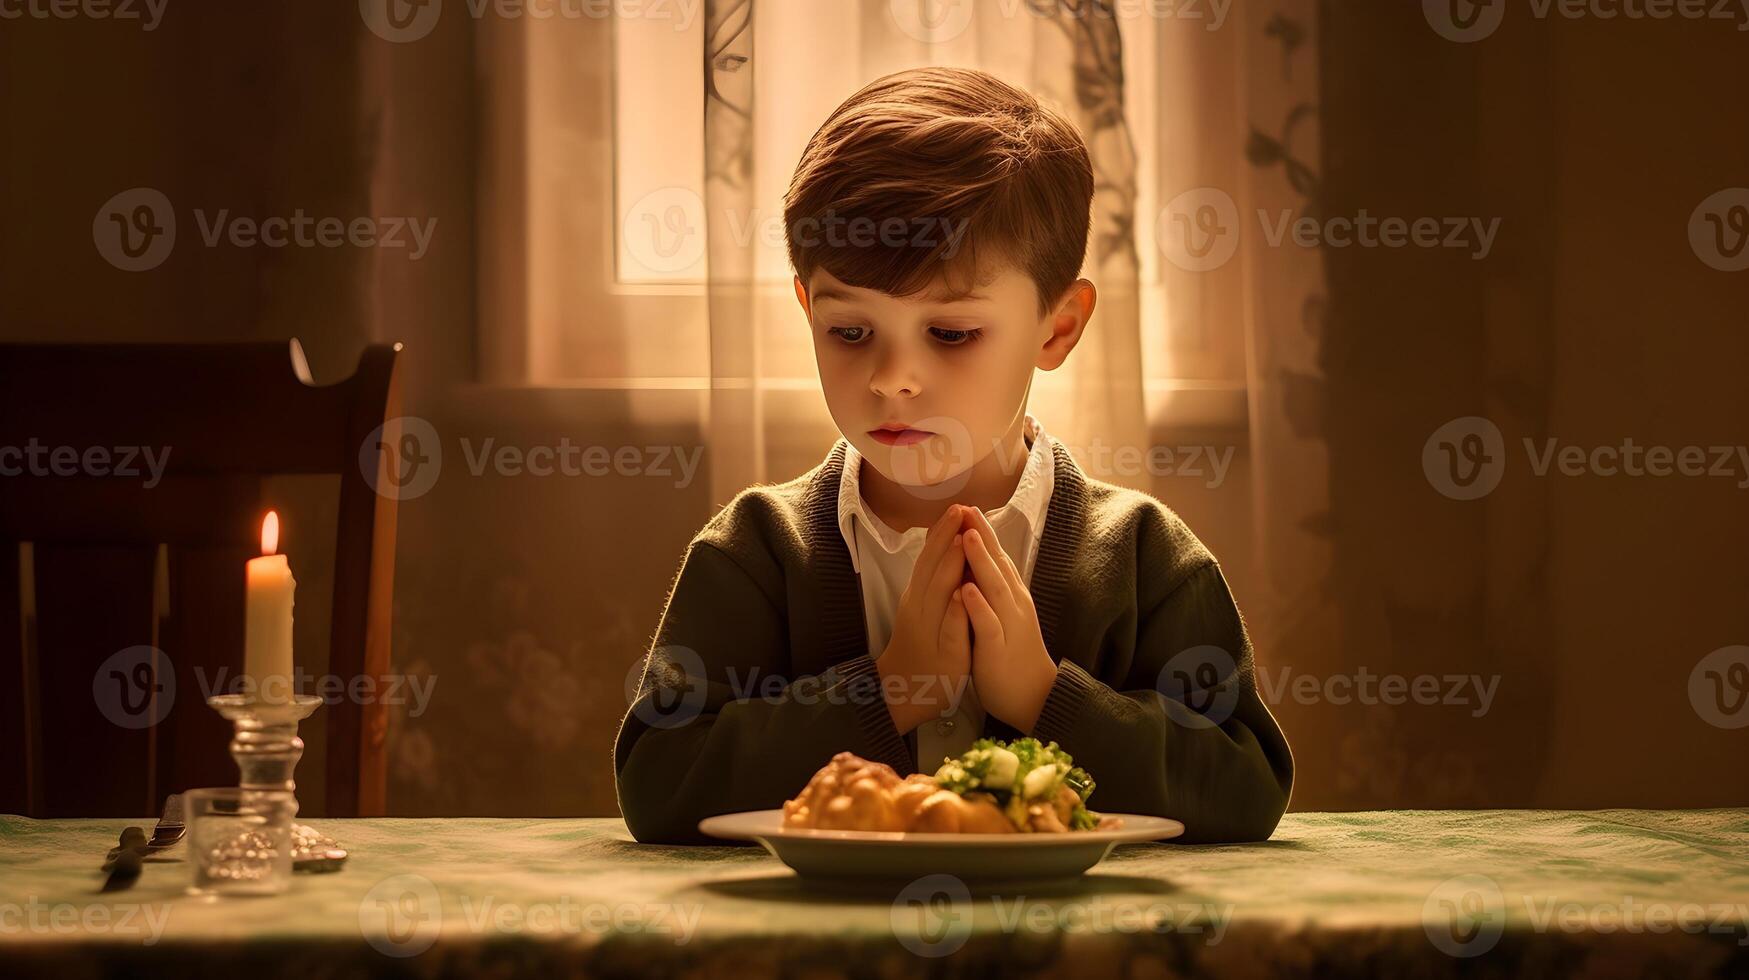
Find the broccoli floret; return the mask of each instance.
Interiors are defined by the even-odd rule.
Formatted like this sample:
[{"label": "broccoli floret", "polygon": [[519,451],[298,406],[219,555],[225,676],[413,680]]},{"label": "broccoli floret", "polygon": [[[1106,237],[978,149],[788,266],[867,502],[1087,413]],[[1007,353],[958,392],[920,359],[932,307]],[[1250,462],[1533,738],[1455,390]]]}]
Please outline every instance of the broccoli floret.
[{"label": "broccoli floret", "polygon": [[1013,783],[1017,766],[1013,753],[995,740],[986,738],[978,740],[957,759],[945,759],[935,775],[936,784],[962,794],[975,790],[1006,791]]},{"label": "broccoli floret", "polygon": [[963,795],[974,790],[989,793],[1019,827],[1023,822],[1027,802],[1054,799],[1060,786],[1067,785],[1078,795],[1079,801],[1071,813],[1071,830],[1093,829],[1099,817],[1086,809],[1085,804],[1094,789],[1094,781],[1084,769],[1074,765],[1072,757],[1053,741],[1041,744],[1036,738],[1025,737],[1006,744],[994,739],[980,738],[957,759],[944,759],[934,778],[938,786]]}]

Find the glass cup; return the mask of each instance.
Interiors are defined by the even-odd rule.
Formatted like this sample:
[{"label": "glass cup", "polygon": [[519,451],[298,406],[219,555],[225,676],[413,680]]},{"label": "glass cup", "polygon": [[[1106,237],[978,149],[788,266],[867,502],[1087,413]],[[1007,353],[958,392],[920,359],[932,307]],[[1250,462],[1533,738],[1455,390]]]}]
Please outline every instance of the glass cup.
[{"label": "glass cup", "polygon": [[253,790],[236,787],[193,789],[184,794],[193,892],[210,895],[272,895],[287,891],[292,879],[292,822],[298,808],[294,792]]}]

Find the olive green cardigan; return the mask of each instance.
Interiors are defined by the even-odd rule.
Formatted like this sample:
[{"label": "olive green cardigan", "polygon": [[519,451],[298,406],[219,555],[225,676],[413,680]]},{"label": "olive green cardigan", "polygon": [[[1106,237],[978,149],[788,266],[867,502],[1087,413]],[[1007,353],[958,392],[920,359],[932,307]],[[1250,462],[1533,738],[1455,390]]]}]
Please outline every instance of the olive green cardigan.
[{"label": "olive green cardigan", "polygon": [[[839,750],[888,763],[902,776],[914,771],[915,735],[901,736],[890,717],[867,641],[860,585],[837,523],[837,496],[848,444],[841,439],[821,465],[789,482],[746,489],[706,524],[688,547],[652,645],[642,683],[615,739],[618,801],[632,835],[644,842],[703,842],[697,822],[714,814],[779,807]],[[990,716],[982,734],[1007,740],[1026,734],[1059,743],[1096,781],[1092,810],[1169,816],[1186,824],[1185,842],[1262,840],[1271,834],[1288,802],[1294,764],[1278,724],[1257,695],[1250,639],[1217,562],[1177,516],[1152,496],[1088,478],[1060,444],[1055,447],[1055,481],[1030,587],[1046,647],[1060,668],[1033,732],[1023,734]]]}]

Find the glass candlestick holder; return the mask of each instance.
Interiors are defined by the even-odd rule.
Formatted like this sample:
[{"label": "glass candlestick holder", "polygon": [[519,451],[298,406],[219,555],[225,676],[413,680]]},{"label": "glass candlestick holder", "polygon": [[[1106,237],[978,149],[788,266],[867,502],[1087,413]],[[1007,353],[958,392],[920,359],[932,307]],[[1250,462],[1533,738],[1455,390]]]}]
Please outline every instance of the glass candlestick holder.
[{"label": "glass candlestick holder", "polygon": [[[322,702],[319,696],[295,695],[284,701],[264,700],[246,694],[226,694],[209,698],[207,703],[235,726],[229,750],[239,769],[239,789],[244,793],[292,793],[293,816],[296,810],[294,771],[303,753],[304,743],[297,733],[298,723],[311,715]],[[290,835],[293,866],[299,870],[332,870],[345,860],[346,853],[336,841],[303,824],[293,822]]]}]

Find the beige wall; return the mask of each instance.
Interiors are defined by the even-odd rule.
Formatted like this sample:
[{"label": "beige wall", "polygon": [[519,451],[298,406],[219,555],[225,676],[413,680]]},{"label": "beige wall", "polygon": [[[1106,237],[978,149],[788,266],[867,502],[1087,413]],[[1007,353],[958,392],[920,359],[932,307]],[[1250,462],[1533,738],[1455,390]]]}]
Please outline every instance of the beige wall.
[{"label": "beige wall", "polygon": [[[1335,657],[1402,672],[1477,672],[1501,676],[1497,705],[1484,719],[1429,708],[1386,711],[1295,706],[1282,712],[1303,763],[1298,805],[1522,806],[1741,805],[1749,795],[1749,767],[1740,766],[1743,733],[1707,725],[1688,700],[1688,678],[1702,656],[1749,639],[1749,499],[1733,480],[1532,476],[1522,438],[1588,446],[1741,444],[1746,440],[1749,278],[1705,267],[1687,243],[1689,213],[1714,191],[1743,184],[1749,127],[1726,93],[1742,88],[1742,36],[1729,23],[1530,19],[1517,8],[1489,40],[1465,47],[1436,37],[1415,5],[1327,4],[1323,24],[1325,183],[1329,213],[1500,217],[1496,252],[1485,262],[1416,250],[1329,250],[1331,313],[1325,348],[1336,600],[1345,619],[1345,649]],[[1462,415],[1487,415],[1503,429],[1510,463],[1498,489],[1483,501],[1459,502],[1431,493],[1419,464],[1423,443],[1438,425]]]}]

